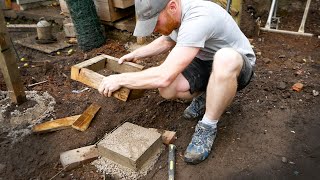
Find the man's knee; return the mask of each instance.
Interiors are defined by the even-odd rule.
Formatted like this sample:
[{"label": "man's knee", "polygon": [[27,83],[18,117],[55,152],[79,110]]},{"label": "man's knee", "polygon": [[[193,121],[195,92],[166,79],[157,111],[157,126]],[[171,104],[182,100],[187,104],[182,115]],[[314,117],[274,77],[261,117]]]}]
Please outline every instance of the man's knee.
[{"label": "man's knee", "polygon": [[168,99],[175,99],[176,97],[177,92],[173,91],[172,88],[158,88],[159,92],[159,93],[163,98]]},{"label": "man's knee", "polygon": [[243,60],[241,54],[231,48],[222,48],[216,52],[215,57],[214,55],[213,72],[217,75],[226,76],[230,76],[230,75],[234,76],[234,75],[238,76],[243,64]]}]

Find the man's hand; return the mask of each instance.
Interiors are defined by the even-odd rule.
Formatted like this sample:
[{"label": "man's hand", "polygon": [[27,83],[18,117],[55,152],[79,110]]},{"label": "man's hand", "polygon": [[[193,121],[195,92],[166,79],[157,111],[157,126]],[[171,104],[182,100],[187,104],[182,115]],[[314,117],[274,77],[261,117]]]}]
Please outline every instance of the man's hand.
[{"label": "man's hand", "polygon": [[130,62],[131,61],[132,62],[136,62],[137,59],[134,57],[133,53],[128,53],[130,54],[127,54],[121,57],[118,61],[119,64],[121,64],[125,61]]},{"label": "man's hand", "polygon": [[100,85],[99,86],[98,90],[100,94],[105,95],[103,96],[111,97],[113,92],[121,88],[120,83],[119,85],[120,79],[119,80],[118,75],[109,75],[111,76],[104,77]]}]

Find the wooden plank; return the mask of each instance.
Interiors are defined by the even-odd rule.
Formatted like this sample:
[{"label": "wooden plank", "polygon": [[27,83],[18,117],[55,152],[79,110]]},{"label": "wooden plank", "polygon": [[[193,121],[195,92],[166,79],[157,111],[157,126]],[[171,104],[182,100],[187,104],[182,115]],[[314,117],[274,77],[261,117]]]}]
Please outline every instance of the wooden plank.
[{"label": "wooden plank", "polygon": [[[80,72],[77,79],[74,79],[85,84],[95,89],[98,89],[99,86],[105,76],[102,75],[91,70],[84,68],[83,67],[80,71]],[[114,97],[118,99],[123,101],[127,101],[130,93],[130,90],[127,88],[120,88],[120,89],[116,91],[111,95]]]},{"label": "wooden plank", "polygon": [[107,59],[105,68],[106,68],[115,72],[121,73],[128,72],[137,72],[143,70],[144,66],[139,65],[131,62],[124,62],[121,64],[118,63],[118,60],[120,59],[107,55],[102,55]]},{"label": "wooden plank", "polygon": [[26,97],[18,68],[17,61],[9,35],[6,29],[5,20],[3,15],[3,11],[0,7],[0,66],[9,94],[9,96],[12,102],[17,104],[21,104],[26,101]]},{"label": "wooden plank", "polygon": [[60,154],[60,161],[65,170],[71,170],[78,167],[83,164],[88,163],[98,158],[99,155],[96,145],[89,145],[91,146],[87,146],[76,149],[71,150],[64,152]]},{"label": "wooden plank", "polygon": [[94,103],[90,105],[81,115],[72,125],[73,128],[78,130],[81,131],[85,131],[89,126],[96,113],[100,110],[101,106],[100,106],[97,104]]},{"label": "wooden plank", "polygon": [[32,129],[32,132],[35,133],[43,133],[55,131],[68,128],[81,116],[79,115],[74,115],[76,116],[72,116],[63,118],[50,121],[35,125]]},{"label": "wooden plank", "polygon": [[115,8],[113,4],[113,0],[94,0],[94,3],[96,7],[97,13],[100,18],[100,20],[113,22],[129,15],[134,14],[134,6],[129,7],[124,9]]},{"label": "wooden plank", "polygon": [[61,34],[57,35],[57,42],[52,43],[48,44],[40,44],[36,43],[36,36],[32,36],[22,39],[16,40],[15,42],[23,46],[38,50],[49,54],[59,50],[62,49],[72,46],[72,44],[69,44],[65,42]]},{"label": "wooden plank", "polygon": [[25,4],[39,2],[46,1],[44,0],[19,0],[15,1],[18,2],[16,3],[20,5],[21,4]]},{"label": "wooden plank", "polygon": [[134,0],[113,0],[113,3],[114,7],[124,9],[134,5]]},{"label": "wooden plank", "polygon": [[32,31],[36,31],[36,26],[37,28],[36,24],[11,24],[7,25],[7,27],[8,31],[13,32],[21,32]]}]

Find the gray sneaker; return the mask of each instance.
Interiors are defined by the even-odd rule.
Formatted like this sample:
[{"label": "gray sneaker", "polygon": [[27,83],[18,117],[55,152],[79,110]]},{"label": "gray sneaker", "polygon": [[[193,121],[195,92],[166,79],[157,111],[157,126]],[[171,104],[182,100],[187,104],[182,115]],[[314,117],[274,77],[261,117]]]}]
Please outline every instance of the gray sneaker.
[{"label": "gray sneaker", "polygon": [[188,163],[195,164],[197,164],[201,162],[207,158],[210,153],[214,141],[217,133],[217,128],[212,127],[199,121],[196,127],[195,132],[192,137],[192,139],[187,148],[184,155],[184,161]]},{"label": "gray sneaker", "polygon": [[206,94],[205,92],[200,95],[194,98],[193,99],[191,103],[184,111],[183,116],[188,119],[195,118],[202,116],[205,112],[206,98]]}]

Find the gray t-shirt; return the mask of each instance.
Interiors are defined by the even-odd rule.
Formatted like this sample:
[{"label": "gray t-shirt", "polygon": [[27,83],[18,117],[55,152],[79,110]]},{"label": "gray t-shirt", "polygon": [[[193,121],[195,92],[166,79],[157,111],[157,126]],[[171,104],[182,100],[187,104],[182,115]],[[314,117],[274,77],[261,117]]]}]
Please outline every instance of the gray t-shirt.
[{"label": "gray t-shirt", "polygon": [[228,13],[223,8],[216,4],[210,1],[198,0],[181,0],[182,9],[181,26],[170,34],[169,37],[176,42],[176,46],[181,47],[199,47],[200,51],[197,55],[198,58],[202,60],[213,60],[214,53],[222,48],[228,47],[234,49],[243,55],[247,56],[249,60],[251,65],[254,66],[256,58],[254,53],[248,40],[242,32],[236,23]]}]

